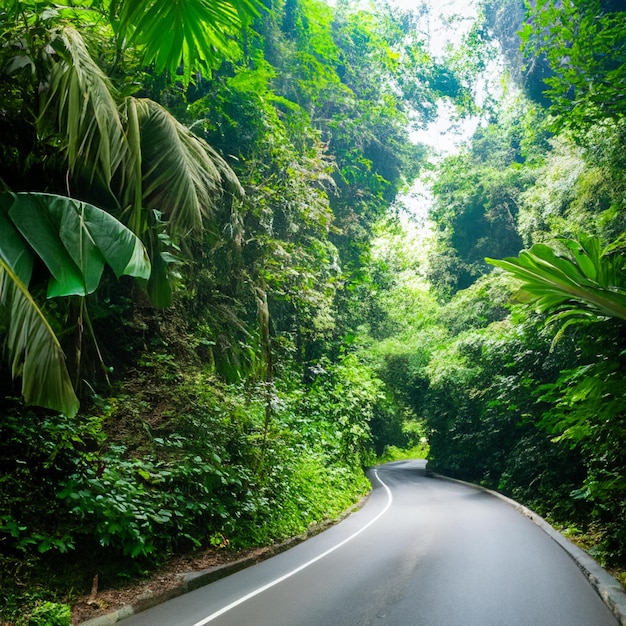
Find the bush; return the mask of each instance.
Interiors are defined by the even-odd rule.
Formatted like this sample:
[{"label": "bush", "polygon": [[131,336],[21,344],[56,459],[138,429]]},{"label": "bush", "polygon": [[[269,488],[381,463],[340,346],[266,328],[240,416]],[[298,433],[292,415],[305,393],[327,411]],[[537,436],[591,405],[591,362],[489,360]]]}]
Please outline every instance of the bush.
[{"label": "bush", "polygon": [[36,606],[31,613],[28,622],[28,626],[70,626],[71,622],[71,613],[70,606],[66,604],[62,604],[46,601]]}]

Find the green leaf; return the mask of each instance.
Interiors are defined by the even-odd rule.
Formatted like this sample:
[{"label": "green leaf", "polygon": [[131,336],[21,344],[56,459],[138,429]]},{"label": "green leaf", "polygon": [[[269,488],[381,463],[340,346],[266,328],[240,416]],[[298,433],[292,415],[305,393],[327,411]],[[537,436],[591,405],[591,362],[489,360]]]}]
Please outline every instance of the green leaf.
[{"label": "green leaf", "polygon": [[528,42],[529,38],[533,31],[531,24],[527,23],[526,23],[518,33],[517,33],[523,43],[524,43]]},{"label": "green leaf", "polygon": [[35,252],[43,261],[52,275],[48,288],[48,297],[53,297],[59,295],[85,295],[85,284],[82,273],[63,244],[59,234],[58,227],[54,223],[44,204],[37,195],[22,194],[14,197],[13,203],[9,211],[9,216],[23,237]]},{"label": "green leaf", "polygon": [[168,264],[164,259],[162,254],[157,251],[153,258],[152,271],[146,286],[151,302],[155,307],[162,308],[168,307],[171,303],[172,299],[172,287],[169,276],[168,269]]},{"label": "green leaf", "polygon": [[42,312],[33,299],[26,286],[4,260],[0,258],[0,318],[4,318],[8,326],[5,346],[10,358],[13,378],[22,376],[22,395],[27,403],[45,407],[63,413],[69,417],[75,416],[80,406],[72,386],[65,362],[65,356],[55,335]]},{"label": "green leaf", "polygon": [[33,256],[31,250],[20,235],[19,232],[8,215],[9,210],[13,202],[13,197],[8,194],[0,194],[0,259],[4,260],[20,279],[24,284],[28,285],[32,274],[33,264]]},{"label": "green leaf", "polygon": [[175,2],[168,0],[113,0],[110,6],[111,20],[119,40],[140,48],[145,65],[154,63],[157,73],[168,71],[174,75],[182,64],[184,81],[188,83],[193,73],[201,69],[208,70],[218,66],[224,56],[231,57],[237,49],[234,38],[243,24],[259,14],[257,8],[260,4],[253,0],[179,0]]},{"label": "green leaf", "polygon": [[151,476],[149,472],[148,471],[138,467],[137,472],[141,478],[143,478],[145,480],[150,480]]},{"label": "green leaf", "polygon": [[117,276],[129,275],[146,280],[150,274],[150,264],[143,244],[133,233],[111,215],[93,205],[69,198],[50,194],[21,193],[14,196],[12,205],[8,212],[10,217],[30,246],[41,257],[53,276],[48,286],[48,297],[75,295],[86,295],[95,291],[100,281],[105,264],[109,265]]},{"label": "green leaf", "polygon": [[604,249],[598,238],[583,236],[579,241],[571,240],[562,240],[563,245],[570,251],[570,258],[558,256],[553,249],[544,244],[534,245],[529,251],[524,251],[516,258],[508,258],[503,260],[485,259],[488,263],[506,270],[522,281],[523,290],[531,296],[540,312],[564,312],[588,319],[589,312],[598,317],[614,317],[626,321],[626,282],[622,268],[624,264],[623,256],[613,253],[616,249],[615,242]]}]

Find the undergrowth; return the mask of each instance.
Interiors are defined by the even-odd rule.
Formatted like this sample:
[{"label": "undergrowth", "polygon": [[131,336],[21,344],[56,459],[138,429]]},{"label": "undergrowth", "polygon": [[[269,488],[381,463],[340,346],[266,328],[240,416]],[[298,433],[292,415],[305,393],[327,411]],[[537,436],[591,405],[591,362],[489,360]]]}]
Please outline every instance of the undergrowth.
[{"label": "undergrowth", "polygon": [[[25,408],[17,399],[5,399],[0,412],[0,478],[3,497],[0,506],[0,623],[18,626],[64,624],[67,603],[88,591],[97,573],[101,590],[147,574],[173,555],[210,546],[231,549],[267,545],[304,532],[312,525],[337,517],[370,489],[363,470],[368,444],[367,415],[376,399],[375,383],[353,394],[334,390],[347,374],[365,377],[356,361],[346,360],[334,369],[330,365],[306,391],[291,378],[273,383],[268,395],[265,383],[247,382],[227,384],[207,370],[157,355],[141,361],[109,398],[94,397],[88,411],[73,420],[41,410]],[[348,438],[335,426],[338,419],[352,425]],[[269,424],[266,402],[272,402]]]}]

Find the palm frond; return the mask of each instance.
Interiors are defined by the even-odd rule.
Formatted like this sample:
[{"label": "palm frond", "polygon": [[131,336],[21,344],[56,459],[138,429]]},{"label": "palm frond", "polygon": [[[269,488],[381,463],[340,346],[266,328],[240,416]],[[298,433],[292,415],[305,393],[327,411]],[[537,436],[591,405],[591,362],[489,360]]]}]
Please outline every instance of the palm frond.
[{"label": "palm frond", "polygon": [[185,233],[202,228],[203,220],[212,216],[217,205],[224,195],[239,197],[243,196],[243,190],[234,172],[216,151],[179,122],[159,104],[147,99],[136,99],[134,103],[140,132],[142,175],[142,206],[150,210],[157,210],[169,221],[172,232]]},{"label": "palm frond", "polygon": [[233,37],[241,26],[257,15],[260,4],[254,0],[176,0],[112,0],[110,7],[111,22],[119,40],[141,48],[145,64],[153,63],[157,72],[167,71],[174,74],[182,64],[184,81],[188,83],[193,72],[210,69],[218,66],[224,56],[232,56],[238,48]]},{"label": "palm frond", "polygon": [[124,157],[126,147],[123,130],[113,88],[109,80],[91,57],[79,31],[67,25],[61,33],[66,55],[52,67],[49,89],[43,93],[41,113],[37,122],[41,133],[59,133],[65,142],[70,171],[83,170],[93,179],[97,174],[107,187]]},{"label": "palm frond", "polygon": [[141,134],[137,109],[137,99],[130,97],[124,99],[119,108],[121,117],[124,123],[127,148],[121,168],[120,192],[122,205],[129,212],[125,222],[129,229],[139,237],[143,237],[149,226],[147,215],[143,208],[142,193],[142,169]]},{"label": "palm frond", "polygon": [[27,403],[52,409],[73,417],[78,412],[79,402],[74,392],[65,362],[65,356],[53,331],[42,312],[24,284],[5,262],[0,257],[0,319],[4,319],[7,329],[5,347],[10,359],[13,378],[22,377],[22,395]]}]

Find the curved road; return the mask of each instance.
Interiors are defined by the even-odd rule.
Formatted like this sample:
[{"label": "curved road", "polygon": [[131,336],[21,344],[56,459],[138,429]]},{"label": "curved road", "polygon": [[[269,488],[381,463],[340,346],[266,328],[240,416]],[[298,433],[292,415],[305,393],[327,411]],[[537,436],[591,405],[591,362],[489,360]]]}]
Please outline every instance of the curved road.
[{"label": "curved road", "polygon": [[407,461],[382,465],[372,474],[373,492],[366,505],[341,523],[280,555],[123,621],[126,626],[367,626],[615,626],[617,622],[567,553],[530,520],[496,497],[472,487],[425,476],[424,461]]}]

